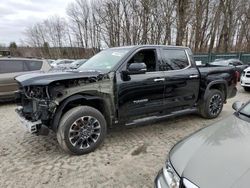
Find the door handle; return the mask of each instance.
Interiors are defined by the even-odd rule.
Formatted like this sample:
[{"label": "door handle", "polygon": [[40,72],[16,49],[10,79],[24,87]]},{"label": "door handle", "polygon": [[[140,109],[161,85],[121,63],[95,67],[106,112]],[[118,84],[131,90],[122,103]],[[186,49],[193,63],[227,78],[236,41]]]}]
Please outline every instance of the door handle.
[{"label": "door handle", "polygon": [[153,82],[155,82],[165,81],[165,78],[157,78],[153,80],[155,81]]},{"label": "door handle", "polygon": [[189,78],[198,78],[200,76],[198,75],[190,75]]}]

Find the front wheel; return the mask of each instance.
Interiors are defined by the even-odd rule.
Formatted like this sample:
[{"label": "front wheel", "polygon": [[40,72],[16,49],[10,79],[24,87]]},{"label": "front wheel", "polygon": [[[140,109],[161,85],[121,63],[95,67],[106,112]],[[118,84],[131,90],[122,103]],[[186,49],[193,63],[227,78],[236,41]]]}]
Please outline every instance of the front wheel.
[{"label": "front wheel", "polygon": [[94,108],[87,106],[82,106],[73,108],[64,114],[60,122],[59,127],[57,133],[57,139],[60,145],[65,151],[75,155],[79,155],[86,154],[95,150],[103,141],[106,135],[107,130],[106,121],[104,117],[101,112]]},{"label": "front wheel", "polygon": [[222,110],[223,109],[224,97],[221,91],[216,89],[211,89],[213,90],[209,90],[207,96],[202,102],[199,108],[200,113],[202,117],[209,119],[212,119],[218,117]]}]

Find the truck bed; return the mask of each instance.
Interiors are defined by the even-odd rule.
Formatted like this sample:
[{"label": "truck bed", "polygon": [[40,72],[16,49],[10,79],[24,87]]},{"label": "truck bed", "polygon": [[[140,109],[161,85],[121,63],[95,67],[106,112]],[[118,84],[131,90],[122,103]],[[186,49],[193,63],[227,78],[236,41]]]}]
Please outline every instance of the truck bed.
[{"label": "truck bed", "polygon": [[201,77],[207,76],[213,74],[217,74],[226,73],[233,74],[231,73],[235,72],[235,68],[233,67],[224,66],[220,66],[205,64],[207,65],[203,65],[197,66],[198,70],[200,71]]}]

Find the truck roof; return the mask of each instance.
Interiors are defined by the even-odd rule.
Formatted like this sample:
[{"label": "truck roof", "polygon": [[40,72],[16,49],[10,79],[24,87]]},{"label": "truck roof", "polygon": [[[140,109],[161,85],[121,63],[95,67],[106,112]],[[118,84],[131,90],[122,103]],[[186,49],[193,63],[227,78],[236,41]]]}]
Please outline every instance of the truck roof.
[{"label": "truck roof", "polygon": [[166,45],[131,45],[129,46],[114,47],[110,48],[112,49],[127,48],[133,49],[132,48],[136,49],[145,47],[149,47],[150,49],[150,47],[154,48],[159,47],[163,47],[176,48],[185,49],[189,49],[189,47],[183,46]]}]

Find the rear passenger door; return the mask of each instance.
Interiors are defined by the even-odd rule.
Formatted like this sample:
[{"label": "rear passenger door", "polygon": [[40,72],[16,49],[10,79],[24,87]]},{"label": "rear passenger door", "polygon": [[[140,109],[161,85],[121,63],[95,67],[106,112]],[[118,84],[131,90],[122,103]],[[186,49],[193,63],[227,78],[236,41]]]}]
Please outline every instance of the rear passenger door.
[{"label": "rear passenger door", "polygon": [[16,81],[13,79],[17,76],[21,74],[23,74],[29,70],[27,66],[24,62],[23,60],[13,60],[9,59],[7,60],[0,60],[0,93],[5,94],[9,94],[7,93],[15,91],[18,89],[18,85]]},{"label": "rear passenger door", "polygon": [[159,70],[164,72],[166,86],[165,87],[164,98],[164,102],[166,110],[172,111],[181,109],[191,107],[195,104],[198,98],[199,91],[200,75],[198,70],[194,63],[191,51],[185,48],[164,48],[160,50],[162,59],[159,66]]},{"label": "rear passenger door", "polygon": [[25,63],[28,70],[29,71],[41,71],[43,65],[43,61],[39,60],[25,60],[24,63]]}]

